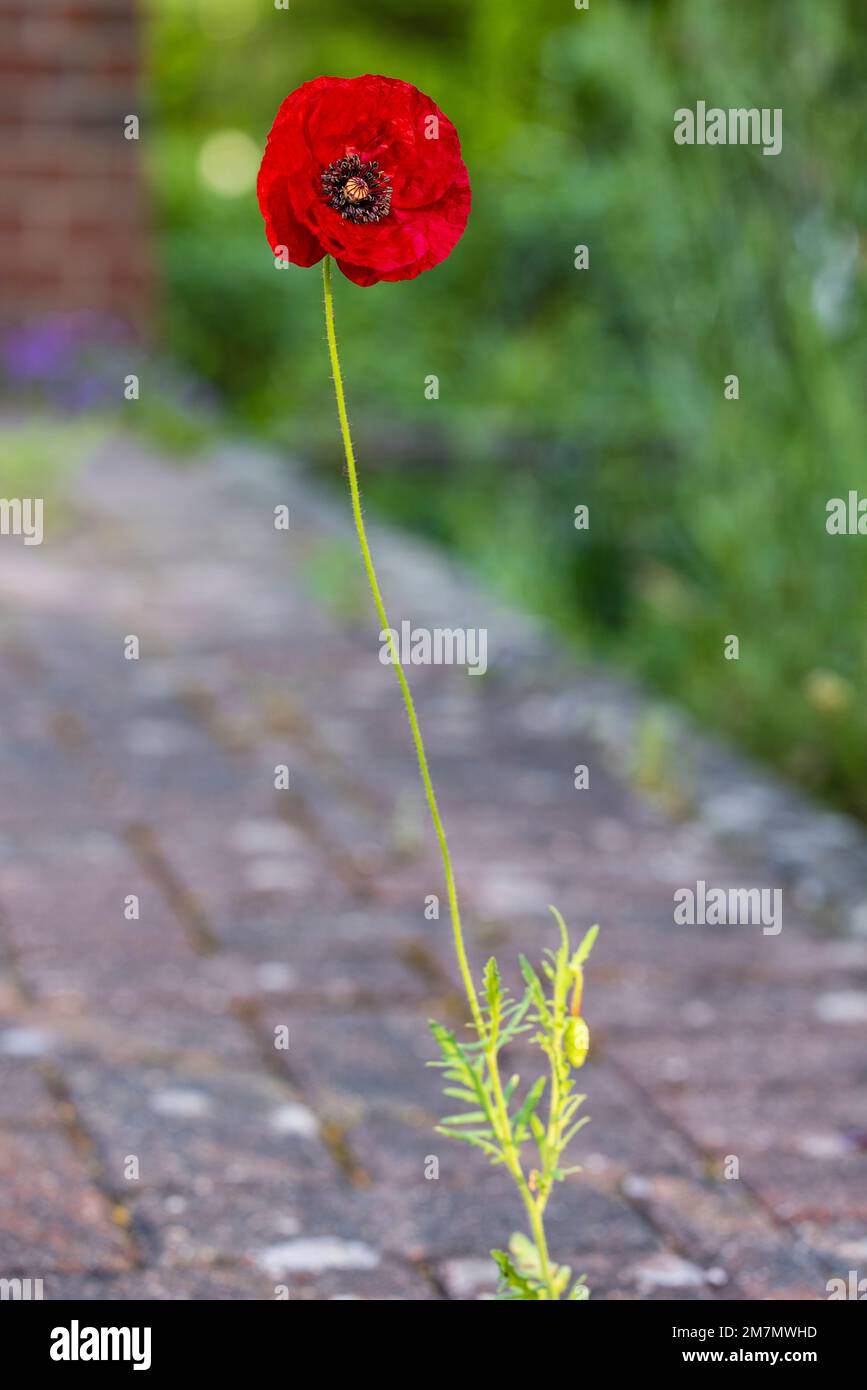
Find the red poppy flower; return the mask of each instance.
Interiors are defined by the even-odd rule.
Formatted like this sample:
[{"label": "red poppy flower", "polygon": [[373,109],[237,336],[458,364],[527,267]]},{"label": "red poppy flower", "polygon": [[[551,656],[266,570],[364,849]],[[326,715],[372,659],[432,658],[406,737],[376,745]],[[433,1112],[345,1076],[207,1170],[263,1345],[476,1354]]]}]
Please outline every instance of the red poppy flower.
[{"label": "red poppy flower", "polygon": [[470,211],[470,185],[455,127],[429,97],[407,82],[375,75],[347,79],[321,76],[301,86],[283,100],[271,129],[258,178],[258,196],[271,249],[296,264],[309,267],[331,253],[344,275],[361,286],[413,278],[447,258],[464,231]]}]

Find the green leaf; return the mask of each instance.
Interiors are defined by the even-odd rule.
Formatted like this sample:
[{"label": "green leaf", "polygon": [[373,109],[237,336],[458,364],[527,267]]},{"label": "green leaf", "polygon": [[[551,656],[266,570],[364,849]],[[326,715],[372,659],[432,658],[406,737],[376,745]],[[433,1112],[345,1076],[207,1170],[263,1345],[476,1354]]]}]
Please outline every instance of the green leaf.
[{"label": "green leaf", "polygon": [[564,1150],[576,1133],[589,1122],[591,1117],[588,1115],[583,1117],[575,1123],[563,1137],[562,1147]]},{"label": "green leaf", "polygon": [[436,1125],[435,1131],[447,1137],[466,1142],[481,1149],[489,1155],[495,1157],[498,1161],[502,1156],[500,1150],[484,1136],[484,1132],[465,1132]]},{"label": "green leaf", "polygon": [[465,1074],[464,1080],[468,1088],[472,1090],[474,1100],[480,1101],[484,1108],[488,1109],[490,1104],[488,1095],[480,1074],[474,1065],[468,1065]]},{"label": "green leaf", "polygon": [[541,1274],[539,1253],[535,1244],[522,1232],[518,1231],[511,1236],[509,1243],[510,1252],[524,1273]]},{"label": "green leaf", "polygon": [[577,1094],[569,1097],[564,1103],[561,1109],[561,1114],[564,1121],[568,1120],[571,1116],[587,1098],[586,1094]]},{"label": "green leaf", "polygon": [[484,990],[490,1008],[493,1012],[501,997],[501,979],[496,959],[492,956],[486,963],[483,976]]},{"label": "green leaf", "polygon": [[441,1125],[453,1125],[476,1124],[486,1121],[488,1117],[483,1111],[476,1111],[442,1117]]},{"label": "green leaf", "polygon": [[523,977],[528,986],[533,994],[537,990],[541,989],[541,984],[534,969],[524,954],[519,954],[519,962]]},{"label": "green leaf", "polygon": [[574,970],[580,967],[588,957],[598,935],[599,929],[598,923],[588,930],[574,954],[570,962],[570,968]]},{"label": "green leaf", "polygon": [[556,920],[560,930],[561,938],[561,945],[568,953],[568,932],[563,917],[556,907],[549,905],[549,910]]},{"label": "green leaf", "polygon": [[525,956],[521,955],[519,959],[521,970],[530,992],[532,1001],[536,1006],[540,1019],[548,1025],[550,1022],[550,1015],[547,1005],[543,988],[540,980],[534,969]]},{"label": "green leaf", "polygon": [[532,1001],[532,992],[529,987],[520,1002],[515,1005],[507,1023],[500,1035],[499,1046],[503,1046],[508,1040],[520,1032],[526,1031],[529,1025],[522,1026],[523,1020]]},{"label": "green leaf", "polygon": [[498,1297],[526,1301],[539,1301],[541,1296],[538,1286],[518,1270],[508,1254],[504,1251],[495,1249],[490,1252],[498,1268],[500,1276]]},{"label": "green leaf", "polygon": [[435,1021],[431,1020],[429,1026],[435,1040],[439,1046],[443,1055],[447,1062],[453,1063],[459,1055],[459,1049],[456,1037],[451,1031]]},{"label": "green leaf", "polygon": [[514,1119],[514,1129],[516,1133],[527,1126],[542,1096],[546,1083],[547,1078],[543,1076],[536,1081],[527,1094]]}]

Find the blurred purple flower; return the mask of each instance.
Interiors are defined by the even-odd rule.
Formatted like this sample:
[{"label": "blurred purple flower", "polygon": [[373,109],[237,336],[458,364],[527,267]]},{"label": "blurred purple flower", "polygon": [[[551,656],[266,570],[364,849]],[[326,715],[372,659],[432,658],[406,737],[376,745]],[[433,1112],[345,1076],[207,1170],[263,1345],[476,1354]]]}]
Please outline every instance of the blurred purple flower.
[{"label": "blurred purple flower", "polygon": [[151,396],[188,412],[214,412],[218,406],[217,396],[209,385],[177,370],[171,363],[147,357],[140,341],[122,321],[106,315],[84,312],[48,315],[12,329],[0,338],[0,390],[18,405],[30,403],[72,414],[115,409],[123,401],[123,385],[126,374],[140,374],[146,365]]},{"label": "blurred purple flower", "polygon": [[0,368],[6,386],[38,395],[51,404],[73,411],[92,409],[117,399],[117,354],[119,347],[134,355],[133,337],[121,322],[110,317],[89,312],[42,317],[8,331],[0,342]]}]

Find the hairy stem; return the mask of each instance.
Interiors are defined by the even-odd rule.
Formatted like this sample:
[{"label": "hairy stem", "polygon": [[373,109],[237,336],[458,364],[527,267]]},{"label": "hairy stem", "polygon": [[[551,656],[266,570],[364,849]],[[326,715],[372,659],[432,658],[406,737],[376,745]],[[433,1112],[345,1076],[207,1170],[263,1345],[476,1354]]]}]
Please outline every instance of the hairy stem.
[{"label": "hairy stem", "polygon": [[356,463],[349,425],[335,331],[331,275],[331,257],[326,255],[323,261],[323,280],[327,339],[345,455],[354,521],[366,572],[382,631],[387,632],[392,663],[399,682],[410,726],[424,789],[440,850],[445,875],[456,955],[479,1039],[485,1040],[486,1031],[470,969],[463,937],[456,887],[447,840],[431,779],[423,740],[411,692],[391,634],[391,628],[384,605],[364,525]]},{"label": "hairy stem", "polygon": [[553,1285],[549,1254],[544,1226],[542,1207],[534,1201],[528,1189],[522,1191],[539,1257],[542,1278],[548,1292],[548,1301],[558,1301],[558,1296]]},{"label": "hairy stem", "polygon": [[323,259],[323,281],[327,340],[345,456],[353,514],[363,561],[382,632],[387,635],[392,663],[399,683],[411,731],[425,793],[440,850],[446,882],[456,956],[477,1035],[482,1043],[493,1088],[501,1144],[506,1162],[524,1202],[539,1255],[541,1274],[550,1299],[555,1299],[541,1208],[529,1188],[514,1140],[499,1071],[497,1050],[485,1025],[469,965],[462,930],[456,886],[448,844],[430,774],[425,748],[410,688],[393,639],[366,532],[362,510],[357,468],[349,424],[335,330],[330,256]]},{"label": "hairy stem", "polygon": [[543,1217],[545,1202],[542,1197],[536,1198],[530,1190],[513,1137],[499,1074],[498,1060],[495,1051],[492,1055],[486,1054],[499,1114],[505,1129],[505,1139],[503,1150],[506,1164],[513,1177],[525,1206],[539,1257],[539,1269],[550,1300],[556,1301],[558,1296],[554,1290],[548,1249]]}]

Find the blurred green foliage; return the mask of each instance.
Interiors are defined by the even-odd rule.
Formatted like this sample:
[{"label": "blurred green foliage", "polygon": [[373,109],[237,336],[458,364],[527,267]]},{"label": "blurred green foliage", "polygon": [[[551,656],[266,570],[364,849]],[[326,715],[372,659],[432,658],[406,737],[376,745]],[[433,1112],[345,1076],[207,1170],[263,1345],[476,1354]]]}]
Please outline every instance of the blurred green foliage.
[{"label": "blurred green foliage", "polygon": [[[151,0],[150,44],[157,137],[152,149],[164,237],[167,347],[218,388],[238,420],[339,472],[339,452],[324,348],[318,271],[275,271],[251,186],[229,197],[203,179],[203,146],[219,131],[243,131],[259,151],[281,97],[314,74],[380,71],[412,81],[433,96],[457,124],[475,190],[467,236],[447,263],[414,282],[363,289],[338,283],[338,323],[367,496],[401,520],[461,549],[487,577],[557,623],[592,653],[613,656],[712,724],[855,812],[867,816],[867,539],[826,535],[825,501],[866,484],[864,245],[867,9],[861,0],[593,0],[585,13],[566,0],[382,0],[370,7],[339,0],[296,0],[283,12],[266,0]],[[672,139],[674,110],[703,99],[710,105],[783,108],[783,153],[770,158],[754,147],[678,148]],[[574,530],[575,504],[590,505],[590,530]],[[725,635],[739,635],[740,661],[723,660]],[[740,376],[740,400],[723,398],[726,374]],[[590,246],[590,270],[574,269],[576,244]],[[424,399],[427,375],[439,376],[440,400]]]},{"label": "blurred green foliage", "polygon": [[56,420],[31,414],[3,419],[3,446],[0,455],[0,498],[40,498],[52,502],[63,499],[65,505],[54,510],[51,517],[53,529],[66,523],[75,472],[78,465],[105,443],[108,437],[105,427],[96,417]]}]

